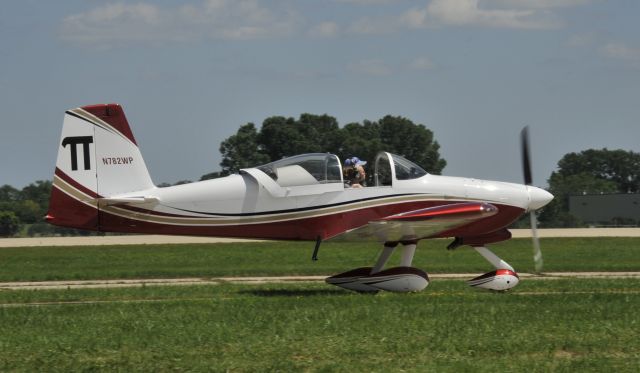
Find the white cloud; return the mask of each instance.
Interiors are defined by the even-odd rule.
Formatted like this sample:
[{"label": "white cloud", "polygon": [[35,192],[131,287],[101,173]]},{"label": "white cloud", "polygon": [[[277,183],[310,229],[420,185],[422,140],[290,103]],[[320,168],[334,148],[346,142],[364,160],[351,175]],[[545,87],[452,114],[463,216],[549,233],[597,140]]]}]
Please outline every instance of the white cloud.
[{"label": "white cloud", "polygon": [[[303,18],[288,6],[296,2],[265,2],[258,0],[207,0],[181,5],[157,5],[147,0],[135,3],[122,1],[97,6],[92,9],[63,18],[60,28],[60,37],[66,41],[105,48],[117,45],[141,43],[186,42],[210,39],[242,40],[272,38],[305,35],[312,37],[334,37],[345,32],[355,34],[375,35],[391,33],[404,29],[416,29],[430,27],[463,26],[522,29],[550,29],[560,27],[563,23],[553,10],[563,7],[579,6],[590,0],[431,0],[422,6],[410,7],[396,15],[366,15],[342,25],[330,19],[311,26],[304,26]],[[364,5],[389,4],[412,4],[412,2],[396,0],[334,0],[340,2]]]},{"label": "white cloud", "polygon": [[361,5],[371,5],[388,4],[395,3],[400,1],[402,0],[335,0],[333,1],[344,3],[351,3]]},{"label": "white cloud", "polygon": [[409,65],[410,68],[417,70],[430,70],[436,67],[434,63],[427,57],[419,57],[412,61]]},{"label": "white cloud", "polygon": [[601,52],[606,56],[611,58],[629,61],[634,62],[640,62],[640,48],[636,48],[630,47],[623,43],[617,42],[611,42],[606,44],[601,48]]},{"label": "white cloud", "polygon": [[590,0],[483,0],[483,3],[489,7],[496,6],[501,7],[525,8],[530,9],[544,9],[570,7],[584,5],[592,1]]},{"label": "white cloud", "polygon": [[371,35],[378,35],[390,33],[396,31],[400,26],[398,19],[392,17],[380,18],[363,17],[352,22],[348,28],[348,32],[356,34]]},{"label": "white cloud", "polygon": [[103,42],[107,40],[118,40],[126,38],[135,41],[142,41],[154,39],[159,26],[163,23],[163,17],[159,8],[150,4],[132,4],[116,3],[105,5],[87,12],[68,16],[63,20],[61,32],[63,39],[76,42]]},{"label": "white cloud", "polygon": [[88,22],[108,22],[120,19],[133,19],[148,24],[153,24],[159,21],[159,9],[153,5],[147,4],[137,4],[127,5],[120,3],[115,4],[109,4],[100,9],[96,9],[85,14]]},{"label": "white cloud", "polygon": [[351,64],[347,67],[350,71],[362,74],[376,76],[383,76],[391,74],[392,71],[390,67],[383,61],[379,59],[366,59]]},{"label": "white cloud", "polygon": [[436,68],[436,66],[430,58],[424,56],[402,63],[390,64],[379,58],[365,59],[348,64],[348,70],[354,73],[373,76],[385,76],[406,70],[430,70]]},{"label": "white cloud", "polygon": [[499,28],[540,29],[546,29],[555,28],[560,26],[558,19],[548,12],[531,9],[514,9],[510,8],[492,9],[486,9],[479,7],[479,0],[433,0],[427,7],[427,14],[438,24],[445,25],[468,26],[477,26]]},{"label": "white cloud", "polygon": [[103,5],[88,11],[68,16],[62,22],[60,33],[63,40],[85,44],[111,45],[144,42],[186,41],[205,39],[252,39],[278,37],[292,35],[299,26],[300,18],[295,12],[282,8],[272,9],[255,0],[208,0],[195,5],[185,5],[178,7],[164,7],[142,2],[133,4],[121,2]]},{"label": "white cloud", "polygon": [[327,22],[322,22],[316,25],[309,30],[309,35],[316,37],[332,37],[337,36],[340,30],[338,24],[330,21],[325,21]]},{"label": "white cloud", "polygon": [[[564,6],[565,7],[582,4],[585,0],[558,0],[557,5],[550,0],[543,0],[538,3],[532,0],[491,0],[487,1],[471,0],[433,0],[425,6],[408,9],[399,15],[375,18],[365,17],[358,19],[352,23],[348,29],[351,33],[362,34],[379,34],[388,33],[407,28],[414,29],[433,27],[456,26],[467,26],[497,28],[526,29],[552,29],[562,26],[562,20],[548,8]],[[492,6],[486,6],[485,2]]]},{"label": "white cloud", "polygon": [[415,8],[407,11],[400,16],[400,22],[405,25],[411,28],[418,28],[425,27],[428,23],[428,18],[429,14],[428,13],[427,8]]}]

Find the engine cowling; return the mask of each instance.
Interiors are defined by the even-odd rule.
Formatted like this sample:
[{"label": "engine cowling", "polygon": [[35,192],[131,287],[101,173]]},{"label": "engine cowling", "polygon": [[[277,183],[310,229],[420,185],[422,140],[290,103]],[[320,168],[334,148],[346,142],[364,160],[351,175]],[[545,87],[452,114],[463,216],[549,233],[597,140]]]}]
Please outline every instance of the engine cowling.
[{"label": "engine cowling", "polygon": [[467,281],[470,286],[497,291],[506,291],[516,286],[519,282],[519,277],[516,272],[508,269],[497,269],[499,270],[492,271]]}]

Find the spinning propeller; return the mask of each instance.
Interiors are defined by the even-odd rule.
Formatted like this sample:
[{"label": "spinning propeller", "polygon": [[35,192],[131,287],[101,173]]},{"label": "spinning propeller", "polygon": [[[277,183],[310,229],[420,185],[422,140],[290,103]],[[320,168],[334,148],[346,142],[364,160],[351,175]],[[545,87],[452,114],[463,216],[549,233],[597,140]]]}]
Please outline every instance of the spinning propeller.
[{"label": "spinning propeller", "polygon": [[[531,195],[532,177],[530,155],[530,145],[528,126],[525,126],[521,132],[521,152],[524,178],[524,182]],[[533,255],[535,272],[540,273],[543,267],[543,260],[537,232],[537,221],[535,209],[531,208],[530,211],[530,218],[533,246]]]}]

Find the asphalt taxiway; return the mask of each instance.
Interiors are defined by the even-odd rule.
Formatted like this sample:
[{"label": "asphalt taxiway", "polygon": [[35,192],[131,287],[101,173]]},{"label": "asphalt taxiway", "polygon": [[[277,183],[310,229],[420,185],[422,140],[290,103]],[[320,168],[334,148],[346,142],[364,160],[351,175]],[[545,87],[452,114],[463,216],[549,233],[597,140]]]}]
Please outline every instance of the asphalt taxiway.
[{"label": "asphalt taxiway", "polygon": [[[25,290],[29,289],[36,290],[56,289],[109,288],[161,286],[215,285],[225,283],[248,284],[285,283],[302,282],[323,282],[327,276],[281,276],[259,277],[230,277],[188,278],[148,279],[124,279],[102,280],[77,280],[22,282],[0,282],[0,290]],[[519,277],[534,280],[552,280],[572,278],[640,278],[640,272],[548,272],[541,275],[525,273],[519,273]],[[466,273],[451,273],[449,274],[429,274],[430,279],[470,279],[478,274]]]},{"label": "asphalt taxiway", "polygon": [[[166,244],[209,243],[254,242],[259,242],[260,240],[229,238],[207,237],[177,236],[155,235],[116,235],[112,236],[57,237],[10,238],[0,239],[0,248],[7,247],[63,246],[90,246],[113,245]],[[640,237],[640,228],[581,228],[579,229],[539,229],[538,234],[540,238],[561,237]],[[524,238],[531,237],[531,229],[511,229],[513,238]]]}]

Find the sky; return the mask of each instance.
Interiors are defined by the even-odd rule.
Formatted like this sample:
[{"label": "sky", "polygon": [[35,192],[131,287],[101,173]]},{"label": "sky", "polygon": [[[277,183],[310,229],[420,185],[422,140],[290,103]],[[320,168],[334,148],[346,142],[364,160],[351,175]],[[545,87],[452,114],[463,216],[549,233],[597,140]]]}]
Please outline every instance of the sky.
[{"label": "sky", "polygon": [[640,2],[635,0],[310,0],[72,1],[20,1],[0,1],[0,183],[22,187],[36,180],[52,179],[64,111],[83,105],[114,102],[122,105],[155,183],[197,180],[201,175],[219,169],[219,144],[247,122],[261,123],[267,117],[277,115],[298,117],[301,113],[330,114],[342,124],[378,119],[388,114],[404,116],[433,130],[447,164],[442,174],[522,183],[518,136],[523,126],[530,125],[534,183],[542,187],[564,154],[594,148],[640,150]]}]

